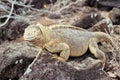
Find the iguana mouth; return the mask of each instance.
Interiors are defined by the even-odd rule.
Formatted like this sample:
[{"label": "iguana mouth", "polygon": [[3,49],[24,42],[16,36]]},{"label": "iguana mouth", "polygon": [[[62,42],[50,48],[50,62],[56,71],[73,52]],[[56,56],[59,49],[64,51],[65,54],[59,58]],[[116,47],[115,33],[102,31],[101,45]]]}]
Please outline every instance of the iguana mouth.
[{"label": "iguana mouth", "polygon": [[24,37],[24,40],[29,41],[31,41],[35,39],[35,37],[26,37],[28,38]]},{"label": "iguana mouth", "polygon": [[30,41],[28,41],[32,43],[36,41],[32,40]]}]

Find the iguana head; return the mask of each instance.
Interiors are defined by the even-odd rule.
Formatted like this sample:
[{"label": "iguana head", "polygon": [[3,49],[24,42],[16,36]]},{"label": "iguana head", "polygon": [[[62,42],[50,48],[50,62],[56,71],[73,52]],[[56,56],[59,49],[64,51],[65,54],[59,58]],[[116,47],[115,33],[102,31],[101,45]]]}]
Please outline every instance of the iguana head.
[{"label": "iguana head", "polygon": [[24,40],[28,41],[34,45],[34,46],[39,47],[44,47],[44,45],[47,41],[49,38],[48,34],[47,36],[48,31],[47,30],[44,26],[39,23],[35,24],[33,24],[29,26],[26,28],[23,36]]},{"label": "iguana head", "polygon": [[37,24],[32,24],[34,25],[31,25],[26,28],[23,36],[24,40],[31,41],[35,41],[33,40],[40,38],[38,39],[42,39],[43,37],[43,36],[40,26],[41,28],[41,26]]}]

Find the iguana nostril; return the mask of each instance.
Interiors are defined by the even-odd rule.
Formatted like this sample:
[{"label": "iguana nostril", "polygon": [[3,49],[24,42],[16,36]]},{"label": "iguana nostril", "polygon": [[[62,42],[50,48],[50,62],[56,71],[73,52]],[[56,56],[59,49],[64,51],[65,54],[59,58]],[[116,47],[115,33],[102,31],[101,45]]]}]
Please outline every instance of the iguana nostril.
[{"label": "iguana nostril", "polygon": [[31,33],[28,33],[28,35],[31,35]]}]

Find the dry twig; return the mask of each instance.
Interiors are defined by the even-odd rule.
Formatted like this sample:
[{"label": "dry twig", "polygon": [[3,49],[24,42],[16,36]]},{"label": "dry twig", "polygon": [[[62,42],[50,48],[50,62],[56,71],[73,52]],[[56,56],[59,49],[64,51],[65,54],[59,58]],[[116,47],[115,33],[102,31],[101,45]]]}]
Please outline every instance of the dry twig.
[{"label": "dry twig", "polygon": [[14,8],[14,3],[17,1],[15,0],[13,1],[12,2],[11,9],[7,18],[4,23],[0,24],[0,28],[1,27],[7,24],[13,12]]}]

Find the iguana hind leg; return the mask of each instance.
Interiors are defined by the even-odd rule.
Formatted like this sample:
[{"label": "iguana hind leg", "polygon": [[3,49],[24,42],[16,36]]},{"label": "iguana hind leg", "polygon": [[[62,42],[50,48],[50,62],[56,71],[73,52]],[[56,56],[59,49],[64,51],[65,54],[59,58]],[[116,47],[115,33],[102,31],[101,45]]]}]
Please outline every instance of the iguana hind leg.
[{"label": "iguana hind leg", "polygon": [[90,39],[89,44],[89,48],[92,54],[97,58],[101,60],[103,64],[103,68],[104,68],[106,59],[104,52],[99,49],[98,46],[97,41],[94,37],[93,39]]},{"label": "iguana hind leg", "polygon": [[51,41],[47,44],[46,44],[45,48],[49,51],[53,53],[59,53],[60,51],[60,57],[54,56],[52,57],[55,58],[56,58],[61,61],[65,61],[68,60],[70,54],[70,50],[68,45],[65,43],[58,43],[54,41]]}]

